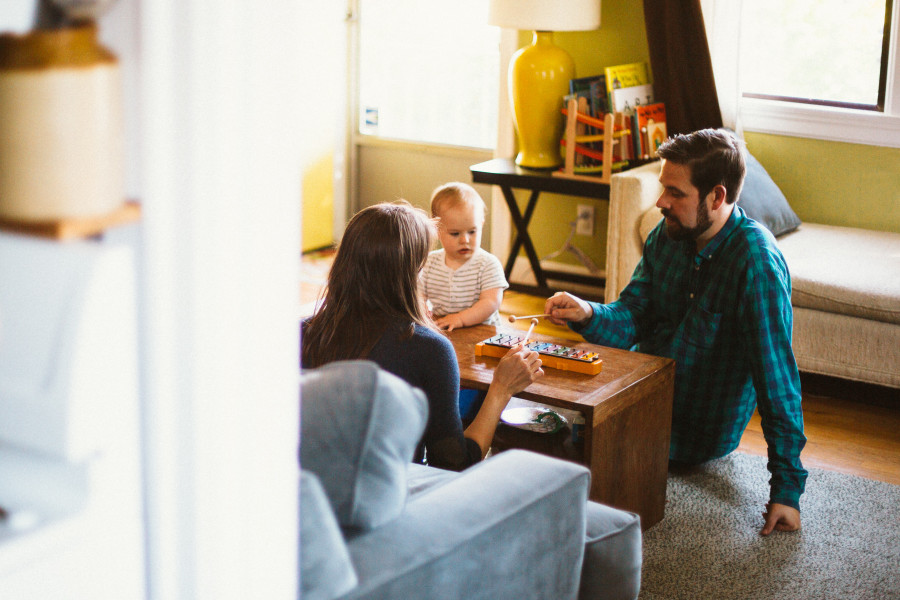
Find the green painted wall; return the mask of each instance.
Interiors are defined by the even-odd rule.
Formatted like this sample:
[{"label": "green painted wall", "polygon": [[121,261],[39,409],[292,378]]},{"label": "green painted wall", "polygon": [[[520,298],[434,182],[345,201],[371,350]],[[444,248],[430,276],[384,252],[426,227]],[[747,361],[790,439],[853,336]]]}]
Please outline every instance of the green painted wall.
[{"label": "green painted wall", "polygon": [[[576,76],[583,77],[602,73],[605,66],[642,61],[649,63],[649,53],[644,26],[642,3],[631,0],[604,0],[602,4],[601,26],[599,30],[587,32],[561,32],[553,34],[555,43],[571,54],[576,64]],[[550,194],[542,194],[529,228],[539,257],[547,256],[562,247],[570,231],[569,222],[575,220],[577,204],[593,204],[595,208],[595,235],[591,237],[576,236],[572,242],[587,254],[601,269],[606,263],[606,234],[608,219],[608,202]],[[552,260],[575,265],[582,264],[573,255],[566,253]],[[531,43],[531,32],[520,32],[520,47]],[[527,202],[528,192],[521,192],[516,196],[523,211]]]},{"label": "green painted wall", "polygon": [[[803,221],[852,226],[875,230],[900,232],[900,149],[840,143],[746,132],[747,146],[766,168]],[[574,57],[578,77],[602,73],[603,68],[610,65],[649,60],[642,5],[632,0],[604,0],[602,4],[602,25],[596,32],[555,33],[555,42]],[[574,220],[577,203],[585,203],[584,199],[543,194],[530,227],[539,257],[546,256],[562,246],[569,232],[568,222]],[[600,265],[606,265],[607,203],[597,201],[596,235],[591,238],[577,236],[573,242]],[[531,42],[531,32],[521,32],[520,46]],[[564,255],[554,260],[579,265],[577,260]],[[518,198],[523,209],[528,196],[523,192]]]},{"label": "green painted wall", "polygon": [[794,210],[803,221],[900,233],[900,149],[746,132],[747,149],[760,161],[783,192]]}]

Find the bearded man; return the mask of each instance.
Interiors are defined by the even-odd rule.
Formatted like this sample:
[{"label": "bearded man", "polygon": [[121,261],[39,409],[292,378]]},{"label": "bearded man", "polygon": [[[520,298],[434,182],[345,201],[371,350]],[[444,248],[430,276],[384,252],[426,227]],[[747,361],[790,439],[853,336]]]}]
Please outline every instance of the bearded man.
[{"label": "bearded man", "polygon": [[608,304],[589,302],[563,291],[546,300],[545,311],[556,324],[566,324],[589,342],[673,358],[676,366],[669,465],[697,464],[727,455],[736,449],[754,410],[758,407],[768,450],[768,468],[771,473],[769,500],[763,510],[762,534],[800,529],[799,499],[804,490],[807,473],[799,458],[805,444],[799,375],[791,344],[792,327],[791,282],[787,266],[770,231],[747,216],[737,202],[746,172],[744,144],[727,130],[706,129],[668,139],[657,151],[663,163],[659,179],[664,189],[657,203],[664,217],[649,235],[631,280],[615,302]]}]

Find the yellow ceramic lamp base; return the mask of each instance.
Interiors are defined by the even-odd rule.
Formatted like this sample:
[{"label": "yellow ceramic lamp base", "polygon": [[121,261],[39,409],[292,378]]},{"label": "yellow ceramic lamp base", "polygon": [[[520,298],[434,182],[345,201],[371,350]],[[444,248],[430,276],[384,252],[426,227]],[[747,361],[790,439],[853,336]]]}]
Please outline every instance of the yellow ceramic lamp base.
[{"label": "yellow ceramic lamp base", "polygon": [[509,68],[509,80],[510,98],[519,144],[519,152],[516,158],[516,164],[522,167],[540,169],[557,167],[563,162],[560,151],[560,141],[563,131],[564,119],[561,113],[563,98],[569,91],[569,81],[575,77],[574,61],[566,51],[554,45],[552,39],[552,32],[534,31],[533,44],[520,50],[514,55]]}]

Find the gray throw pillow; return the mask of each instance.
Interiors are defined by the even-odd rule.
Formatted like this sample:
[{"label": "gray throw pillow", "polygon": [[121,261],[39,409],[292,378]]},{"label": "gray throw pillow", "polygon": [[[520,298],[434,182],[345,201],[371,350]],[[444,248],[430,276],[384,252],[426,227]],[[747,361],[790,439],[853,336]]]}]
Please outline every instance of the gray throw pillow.
[{"label": "gray throw pillow", "polygon": [[407,469],[426,425],[428,409],[424,393],[369,361],[341,361],[301,372],[301,418],[300,461],[302,468],[317,475],[328,497],[340,525],[347,529],[367,530],[398,518],[407,498]]},{"label": "gray throw pillow", "polygon": [[748,152],[746,156],[747,171],[743,187],[738,202],[748,216],[764,225],[773,235],[777,237],[797,229],[801,221],[791,208],[784,195],[758,160]]}]

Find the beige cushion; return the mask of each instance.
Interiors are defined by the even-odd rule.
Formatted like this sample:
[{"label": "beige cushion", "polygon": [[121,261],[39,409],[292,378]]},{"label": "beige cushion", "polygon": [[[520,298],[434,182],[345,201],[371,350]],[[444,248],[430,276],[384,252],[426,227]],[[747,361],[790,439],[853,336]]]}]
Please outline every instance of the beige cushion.
[{"label": "beige cushion", "polygon": [[639,230],[642,242],[646,242],[649,235],[663,217],[660,209],[654,206],[645,213],[641,218],[639,225]]},{"label": "beige cushion", "polygon": [[800,307],[794,307],[793,349],[800,371],[820,374],[896,388],[900,388],[900,324],[888,323]]},{"label": "beige cushion", "polygon": [[789,267],[793,285],[792,304],[796,307],[802,307],[891,323],[900,323],[900,234],[817,224],[803,223],[797,231],[779,238],[778,242]]}]

